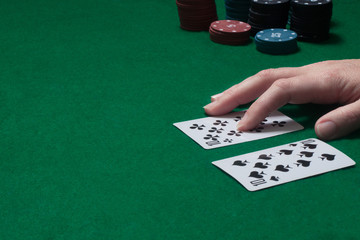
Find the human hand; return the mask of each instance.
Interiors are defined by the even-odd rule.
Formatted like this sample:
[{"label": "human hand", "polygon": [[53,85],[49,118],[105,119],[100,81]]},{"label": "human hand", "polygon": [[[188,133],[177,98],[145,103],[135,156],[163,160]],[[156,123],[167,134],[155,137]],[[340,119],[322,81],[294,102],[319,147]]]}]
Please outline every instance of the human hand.
[{"label": "human hand", "polygon": [[351,60],[340,60],[320,62],[300,67],[290,67],[264,70],[246,79],[223,92],[212,97],[212,102],[204,107],[206,113],[210,115],[222,115],[231,111],[239,105],[245,104],[257,99],[250,107],[243,118],[237,125],[238,130],[245,131],[253,129],[267,116],[273,111],[288,103],[297,104],[311,103],[322,104],[330,104],[339,103],[341,106],[318,119],[315,125],[315,131],[318,137],[325,140],[335,139],[346,135],[360,127],[360,60],[355,59]]}]

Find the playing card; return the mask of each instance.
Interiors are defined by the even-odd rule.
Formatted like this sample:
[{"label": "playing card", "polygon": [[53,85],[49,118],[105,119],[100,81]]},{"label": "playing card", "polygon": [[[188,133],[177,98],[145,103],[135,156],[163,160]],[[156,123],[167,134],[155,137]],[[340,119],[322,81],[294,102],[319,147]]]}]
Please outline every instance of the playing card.
[{"label": "playing card", "polygon": [[273,112],[254,129],[250,131],[244,132],[237,131],[236,128],[237,123],[244,115],[246,111],[242,111],[238,112],[233,112],[222,116],[212,117],[208,117],[187,121],[175,123],[173,124],[205,149],[211,149],[254,140],[270,137],[303,129],[302,126],[290,118],[278,111]]},{"label": "playing card", "polygon": [[282,184],[296,180],[301,179],[339,169],[355,165],[355,162],[343,153],[331,146],[317,139],[309,139],[284,145],[259,151],[225,159],[213,162],[214,165],[221,169],[234,178],[250,191],[254,191]]}]

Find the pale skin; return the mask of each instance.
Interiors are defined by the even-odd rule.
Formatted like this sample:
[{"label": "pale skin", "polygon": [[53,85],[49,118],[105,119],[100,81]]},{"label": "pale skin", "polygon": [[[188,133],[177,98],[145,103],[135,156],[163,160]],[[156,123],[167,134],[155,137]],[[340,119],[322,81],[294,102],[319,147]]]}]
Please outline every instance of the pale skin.
[{"label": "pale skin", "polygon": [[288,67],[264,70],[254,75],[235,85],[221,93],[214,95],[211,99],[212,102],[204,107],[205,111],[208,115],[224,115],[240,105],[245,104],[255,100],[251,105],[242,120],[238,122],[237,129],[240,131],[246,131],[254,128],[270,113],[288,103],[295,104],[313,103],[320,104],[340,104],[341,106],[327,113],[318,119],[315,125],[315,132],[320,139],[326,140],[330,140],[342,137],[360,128],[360,59],[352,59],[350,60],[337,60],[320,62],[300,67]]}]

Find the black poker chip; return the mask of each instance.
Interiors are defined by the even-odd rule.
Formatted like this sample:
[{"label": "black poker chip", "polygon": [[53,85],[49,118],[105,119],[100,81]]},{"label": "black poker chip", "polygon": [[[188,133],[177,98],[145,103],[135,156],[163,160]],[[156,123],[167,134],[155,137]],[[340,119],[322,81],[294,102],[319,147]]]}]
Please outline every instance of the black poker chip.
[{"label": "black poker chip", "polygon": [[226,19],[231,20],[236,20],[246,22],[248,19],[249,10],[250,6],[250,1],[248,0],[225,0]]},{"label": "black poker chip", "polygon": [[259,31],[270,28],[286,28],[288,21],[289,12],[290,6],[290,0],[251,0],[250,5],[248,23],[252,26],[251,35],[254,36]]},{"label": "black poker chip", "polygon": [[319,42],[328,39],[329,35],[332,12],[333,5],[332,0],[291,0],[291,6],[290,29],[294,31],[298,34],[298,41]]},{"label": "black poker chip", "polygon": [[251,7],[254,11],[258,10],[259,12],[263,12],[263,11],[275,13],[278,12],[288,11],[289,7],[289,4],[290,0],[251,0]]}]

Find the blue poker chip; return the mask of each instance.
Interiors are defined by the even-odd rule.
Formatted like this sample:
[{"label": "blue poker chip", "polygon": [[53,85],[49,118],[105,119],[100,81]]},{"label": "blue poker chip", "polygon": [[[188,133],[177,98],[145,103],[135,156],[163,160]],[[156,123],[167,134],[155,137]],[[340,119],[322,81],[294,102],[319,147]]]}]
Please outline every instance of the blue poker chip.
[{"label": "blue poker chip", "polygon": [[269,29],[263,30],[258,32],[255,37],[260,41],[269,42],[281,42],[292,41],[296,40],[297,36],[296,32],[293,31],[288,29],[276,28],[271,28],[273,29]]},{"label": "blue poker chip", "polygon": [[265,53],[274,54],[288,54],[296,52],[298,50],[297,41],[297,34],[293,31],[288,29],[276,28],[270,28],[272,29],[267,29],[259,31],[255,36],[255,40],[256,48],[260,51]]}]

